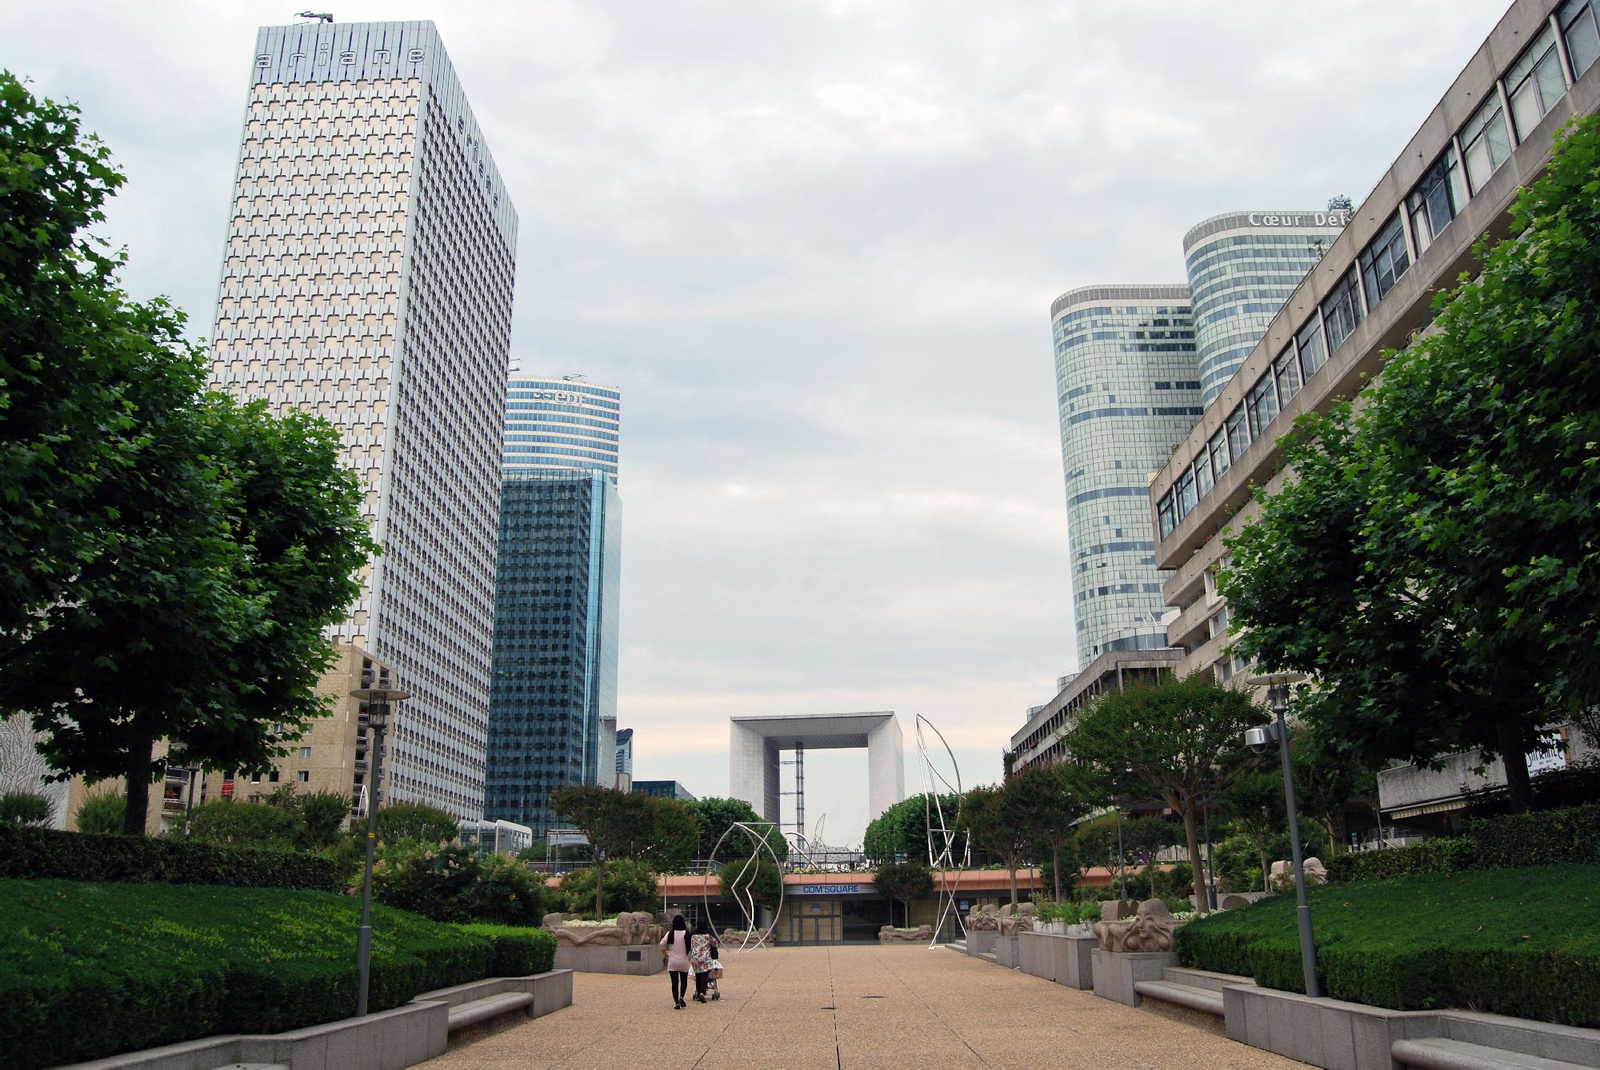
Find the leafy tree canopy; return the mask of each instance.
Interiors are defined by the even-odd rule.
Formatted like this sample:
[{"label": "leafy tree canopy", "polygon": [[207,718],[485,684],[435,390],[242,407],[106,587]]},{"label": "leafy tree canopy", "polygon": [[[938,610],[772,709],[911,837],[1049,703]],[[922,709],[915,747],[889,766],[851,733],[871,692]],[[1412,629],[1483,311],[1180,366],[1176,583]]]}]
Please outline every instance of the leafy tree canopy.
[{"label": "leafy tree canopy", "polygon": [[[890,806],[867,825],[863,841],[863,852],[869,861],[876,862],[929,860],[930,856],[928,828],[930,806],[933,813],[933,824],[938,825],[940,812],[948,826],[955,826],[960,799],[953,793],[935,796],[920,793]],[[934,841],[931,855],[936,858],[942,849],[942,845]]]},{"label": "leafy tree canopy", "polygon": [[1260,515],[1228,540],[1232,563],[1223,581],[1241,652],[1266,668],[1308,672],[1317,679],[1297,709],[1370,766],[1390,757],[1425,763],[1442,754],[1473,748],[1505,760],[1511,794],[1524,804],[1531,797],[1525,755],[1545,740],[1546,727],[1594,709],[1600,697],[1600,658],[1596,657],[1600,559],[1594,516],[1600,504],[1600,203],[1600,122],[1589,116],[1559,134],[1551,164],[1518,198],[1511,212],[1510,240],[1478,243],[1481,271],[1438,299],[1433,329],[1391,359],[1359,404],[1301,418],[1283,456],[1294,475],[1278,493],[1259,495]]},{"label": "leafy tree canopy", "polygon": [[[693,814],[698,826],[698,834],[695,858],[709,860],[718,843],[731,826],[740,821],[762,825],[763,821],[746,800],[718,797],[706,797],[682,803]],[[788,860],[788,844],[780,829],[773,824],[764,837],[780,861]],[[747,836],[731,837],[724,841],[720,856],[725,861],[730,852],[741,855],[747,854],[750,847]]]},{"label": "leafy tree canopy", "polygon": [[410,840],[425,844],[442,844],[455,839],[459,833],[459,823],[455,816],[443,810],[424,803],[392,803],[381,807],[377,812],[377,831],[379,839],[385,843],[395,843],[402,840]]},{"label": "leafy tree canopy", "polygon": [[874,887],[885,897],[899,901],[906,908],[909,925],[909,910],[912,903],[932,896],[935,889],[935,878],[932,869],[925,863],[918,861],[881,863],[877,868],[874,877]]}]

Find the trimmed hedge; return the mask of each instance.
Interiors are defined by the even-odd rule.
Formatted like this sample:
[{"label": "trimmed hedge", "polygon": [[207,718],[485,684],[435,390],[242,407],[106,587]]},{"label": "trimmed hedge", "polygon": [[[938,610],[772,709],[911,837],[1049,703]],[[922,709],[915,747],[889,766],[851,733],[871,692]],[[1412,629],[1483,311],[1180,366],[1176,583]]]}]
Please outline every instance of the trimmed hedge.
[{"label": "trimmed hedge", "polygon": [[[1460,1007],[1581,1026],[1600,1026],[1600,864],[1477,870],[1453,875],[1424,874],[1316,888],[1310,891],[1320,981],[1327,996],[1401,1010]],[[1280,896],[1190,922],[1177,931],[1178,952],[1185,965],[1253,976],[1262,987],[1304,991],[1294,897]]]},{"label": "trimmed hedge", "polygon": [[1550,865],[1600,863],[1600,802],[1572,808],[1468,820],[1461,837],[1435,839],[1397,849],[1347,854],[1333,858],[1328,865],[1330,878],[1336,882],[1392,878],[1410,874],[1453,873],[1465,870]]},{"label": "trimmed hedge", "polygon": [[489,938],[492,942],[487,972],[488,977],[520,977],[549,971],[554,968],[557,943],[554,934],[541,928],[516,927],[482,923],[473,923],[456,926],[467,932]]},{"label": "trimmed hedge", "polygon": [[219,847],[180,840],[87,834],[48,829],[0,825],[0,879],[51,879],[79,881],[218,885],[245,888],[275,888],[341,892],[344,878],[339,863],[314,854],[243,847]]},{"label": "trimmed hedge", "polygon": [[[0,880],[0,1026],[6,1070],[59,1065],[220,1034],[277,1032],[347,1017],[354,1012],[357,984],[355,951],[360,900],[318,892],[169,885]],[[374,904],[369,1006],[376,1011],[402,1005],[418,993],[502,974],[520,976],[549,969],[554,957],[554,936],[535,930],[442,924]]]}]

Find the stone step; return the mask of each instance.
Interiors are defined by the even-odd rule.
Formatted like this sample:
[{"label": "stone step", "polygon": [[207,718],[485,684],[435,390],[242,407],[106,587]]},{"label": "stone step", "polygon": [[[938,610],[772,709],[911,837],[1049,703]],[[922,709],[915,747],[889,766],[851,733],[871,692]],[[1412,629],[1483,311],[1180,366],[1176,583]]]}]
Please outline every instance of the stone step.
[{"label": "stone step", "polygon": [[993,952],[986,952],[978,954],[978,957],[990,962],[997,962],[997,955]]},{"label": "stone step", "polygon": [[509,992],[476,1000],[450,1008],[448,1018],[448,1030],[452,1032],[531,1005],[535,1000],[532,992]]},{"label": "stone step", "polygon": [[1582,1065],[1444,1038],[1396,1040],[1391,1046],[1391,1056],[1398,1063],[1423,1070],[1583,1070]]},{"label": "stone step", "polygon": [[1236,975],[1185,967],[1169,967],[1163,970],[1163,980],[1221,993],[1224,987],[1234,985],[1256,985],[1254,979],[1247,976]]},{"label": "stone step", "polygon": [[1221,992],[1163,980],[1159,981],[1135,981],[1134,990],[1140,997],[1159,1000],[1221,1017],[1224,1013],[1224,1000]]}]

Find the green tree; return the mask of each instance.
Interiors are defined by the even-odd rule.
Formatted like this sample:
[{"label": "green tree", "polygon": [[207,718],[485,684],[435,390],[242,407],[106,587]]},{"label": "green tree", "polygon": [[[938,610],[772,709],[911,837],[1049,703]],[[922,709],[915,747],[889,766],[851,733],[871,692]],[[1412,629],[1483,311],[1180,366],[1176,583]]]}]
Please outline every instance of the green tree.
[{"label": "green tree", "polygon": [[722,894],[732,897],[749,897],[757,904],[771,906],[779,902],[782,894],[782,874],[776,865],[766,859],[748,860],[735,859],[723,865],[719,871],[719,884]]},{"label": "green tree", "polygon": [[444,810],[422,803],[396,803],[381,807],[377,813],[377,832],[379,840],[385,843],[393,843],[403,840],[411,840],[426,844],[442,844],[455,839],[459,833],[459,823],[455,816]]},{"label": "green tree", "polygon": [[1592,522],[1600,485],[1600,302],[1595,291],[1600,272],[1600,123],[1590,116],[1558,134],[1551,164],[1518,198],[1511,211],[1510,239],[1476,246],[1482,270],[1437,300],[1432,328],[1390,359],[1359,405],[1301,419],[1283,457],[1294,473],[1277,494],[1261,495],[1259,517],[1230,538],[1231,566],[1223,582],[1241,651],[1264,667],[1313,673],[1317,681],[1296,706],[1300,714],[1352,748],[1369,767],[1391,757],[1427,764],[1443,754],[1469,749],[1504,760],[1510,795],[1520,809],[1532,799],[1525,754],[1548,740],[1547,727],[1571,718],[1590,719],[1600,697],[1600,659],[1594,658],[1595,606],[1600,603],[1600,551]]},{"label": "green tree", "polygon": [[1287,827],[1286,799],[1281,771],[1274,769],[1260,769],[1240,777],[1217,799],[1235,835],[1249,842],[1255,850],[1259,862],[1262,890],[1267,892],[1266,877],[1270,870],[1269,856],[1277,839],[1285,834]]},{"label": "green tree", "polygon": [[297,838],[301,845],[312,850],[324,850],[334,846],[343,839],[350,816],[350,802],[347,796],[339,792],[318,791],[295,797],[292,807],[298,822]]},{"label": "green tree", "polygon": [[0,794],[0,824],[29,825],[47,825],[54,814],[54,805],[48,797],[36,791],[16,790]]},{"label": "green tree", "polygon": [[271,417],[265,406],[204,393],[207,356],[183,337],[183,315],[163,300],[134,304],[115,285],[121,261],[77,235],[120,181],[99,144],[79,132],[73,110],[36,102],[13,78],[0,78],[0,191],[19,214],[0,233],[0,497],[7,502],[0,534],[0,585],[17,596],[0,609],[0,711],[27,713],[43,739],[38,749],[58,775],[127,781],[126,833],[142,834],[150,784],[164,769],[153,748],[163,738],[212,767],[264,770],[326,705],[314,685],[333,658],[322,629],[340,619],[361,587],[357,573],[373,549],[360,512],[363,493],[357,477],[342,465],[337,431],[310,416]]},{"label": "green tree", "polygon": [[1062,854],[1070,848],[1074,832],[1073,823],[1087,813],[1089,808],[1081,798],[1076,767],[1070,764],[1034,763],[1014,772],[1003,785],[1004,804],[1010,819],[1028,840],[1033,855],[1049,859],[1054,883],[1054,899],[1059,902],[1062,897]]},{"label": "green tree", "polygon": [[[1104,694],[1085,707],[1063,742],[1078,761],[1091,765],[1113,793],[1139,797],[1158,796],[1183,819],[1189,858],[1200,859],[1198,826],[1202,806],[1251,768],[1242,737],[1246,728],[1267,722],[1268,716],[1246,693],[1221,685],[1201,673],[1185,678],[1166,678],[1154,684],[1133,686]],[[1205,897],[1199,897],[1202,911],[1207,908]]]},{"label": "green tree", "polygon": [[658,871],[681,870],[687,868],[695,856],[700,832],[694,813],[684,802],[666,798],[638,795],[644,802],[634,841],[624,846],[624,856],[646,863]]},{"label": "green tree", "polygon": [[1000,860],[1009,873],[1012,906],[1019,904],[1016,874],[1030,845],[1030,835],[1022,824],[1020,810],[1005,806],[1005,791],[1003,787],[980,786],[969,790],[962,799],[959,830],[971,836],[973,841]]},{"label": "green tree", "polygon": [[[656,911],[661,903],[657,872],[646,862],[623,858],[608,860],[605,877],[605,897],[608,910],[613,913],[623,911]],[[561,874],[560,891],[569,912],[581,913],[591,911],[594,907],[597,871],[596,867],[586,867]]]},{"label": "green tree", "polygon": [[[933,807],[933,821],[937,827],[941,807],[946,822],[955,825],[960,799],[953,792],[935,797],[928,794],[917,794],[891,806],[867,824],[863,841],[863,852],[869,862],[878,863],[901,860],[912,861],[937,857],[943,847],[935,841],[930,852],[929,811]],[[932,806],[936,797],[938,806]]]},{"label": "green tree", "polygon": [[102,835],[121,834],[125,831],[125,815],[127,811],[126,795],[114,792],[101,792],[88,795],[75,813],[75,822],[79,832]]},{"label": "green tree", "polygon": [[910,909],[913,902],[932,896],[935,888],[935,880],[933,872],[929,866],[919,861],[881,863],[877,868],[874,878],[874,885],[879,893],[902,904],[906,925],[910,924]]},{"label": "green tree", "polygon": [[[766,824],[746,800],[718,797],[707,797],[684,802],[699,826],[695,859],[710,859],[718,842],[734,823],[743,822],[759,826]],[[766,841],[780,861],[788,860],[788,844],[780,829],[775,825],[767,825]],[[729,837],[723,847],[724,860],[728,851],[743,853],[749,849],[748,837]]]},{"label": "green tree", "polygon": [[604,916],[604,887],[607,862],[611,859],[633,857],[641,842],[651,834],[653,826],[648,804],[650,797],[595,785],[571,785],[559,789],[551,795],[551,806],[586,836],[595,853],[594,913],[597,918]]}]

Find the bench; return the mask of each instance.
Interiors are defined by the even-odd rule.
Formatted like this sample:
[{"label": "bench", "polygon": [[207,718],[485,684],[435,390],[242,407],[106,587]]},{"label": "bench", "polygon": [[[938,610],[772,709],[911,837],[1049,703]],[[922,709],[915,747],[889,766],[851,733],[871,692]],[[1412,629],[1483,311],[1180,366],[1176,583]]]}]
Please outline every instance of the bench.
[{"label": "bench", "polygon": [[1141,997],[1163,1001],[1220,1017],[1224,1016],[1224,998],[1221,991],[1211,991],[1194,986],[1167,980],[1143,980],[1134,982],[1134,990]]},{"label": "bench", "polygon": [[1396,1062],[1423,1070],[1584,1070],[1577,1064],[1444,1038],[1396,1040],[1391,1044],[1391,1056]]},{"label": "bench", "polygon": [[452,1032],[532,1005],[535,999],[532,992],[508,992],[471,1001],[450,1008],[448,1018],[448,1031]]}]

